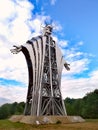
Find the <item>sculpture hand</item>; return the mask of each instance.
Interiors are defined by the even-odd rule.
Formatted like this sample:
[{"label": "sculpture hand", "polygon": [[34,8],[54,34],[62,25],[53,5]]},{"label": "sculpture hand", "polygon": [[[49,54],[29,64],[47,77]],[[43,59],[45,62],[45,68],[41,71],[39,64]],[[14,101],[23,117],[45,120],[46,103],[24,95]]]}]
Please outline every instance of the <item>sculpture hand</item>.
[{"label": "sculpture hand", "polygon": [[69,71],[70,70],[69,65],[71,64],[65,63],[64,65],[67,70]]},{"label": "sculpture hand", "polygon": [[11,52],[11,53],[15,54],[19,53],[22,49],[22,46],[18,46],[14,45],[15,46],[12,46],[16,48],[10,50]]}]

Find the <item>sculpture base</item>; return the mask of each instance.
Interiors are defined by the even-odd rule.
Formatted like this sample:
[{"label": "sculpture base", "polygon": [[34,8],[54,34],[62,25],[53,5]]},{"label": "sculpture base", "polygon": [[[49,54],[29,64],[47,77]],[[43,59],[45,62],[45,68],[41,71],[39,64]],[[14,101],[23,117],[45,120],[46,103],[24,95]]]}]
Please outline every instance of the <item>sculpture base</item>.
[{"label": "sculpture base", "polygon": [[85,121],[82,117],[78,116],[37,116],[39,117],[35,116],[31,116],[17,115],[13,115],[9,120],[13,122],[19,122],[29,124],[53,124],[64,123],[62,124],[71,123],[84,122]]}]

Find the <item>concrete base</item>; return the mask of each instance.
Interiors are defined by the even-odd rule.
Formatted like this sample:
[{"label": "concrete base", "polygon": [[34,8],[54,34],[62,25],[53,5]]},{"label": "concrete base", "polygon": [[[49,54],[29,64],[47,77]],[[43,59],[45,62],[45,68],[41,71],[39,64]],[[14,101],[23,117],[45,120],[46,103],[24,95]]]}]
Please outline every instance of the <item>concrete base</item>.
[{"label": "concrete base", "polygon": [[78,116],[37,116],[39,117],[35,116],[31,116],[17,115],[13,115],[9,120],[13,122],[19,122],[29,124],[50,124],[63,123],[63,124],[70,123],[84,122],[85,121],[82,117]]}]

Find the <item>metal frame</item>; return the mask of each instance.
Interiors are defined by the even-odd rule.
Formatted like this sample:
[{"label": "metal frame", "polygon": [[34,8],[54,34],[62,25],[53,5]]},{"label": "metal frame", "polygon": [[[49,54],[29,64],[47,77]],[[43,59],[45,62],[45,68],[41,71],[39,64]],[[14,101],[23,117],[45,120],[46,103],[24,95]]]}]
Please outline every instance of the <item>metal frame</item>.
[{"label": "metal frame", "polygon": [[52,27],[49,25],[48,25],[44,28],[43,35],[37,37],[27,41],[26,44],[23,45],[19,47],[15,46],[13,46],[17,48],[11,50],[12,53],[17,53],[20,51],[22,51],[26,59],[28,68],[29,80],[27,96],[25,108],[24,113],[26,115],[40,116],[43,115],[67,115],[64,103],[62,99],[61,90],[60,91],[61,85],[61,76],[63,65],[65,66],[68,71],[69,69],[68,65],[64,60],[62,54],[60,50],[57,45],[53,39],[51,35],[52,31]]}]

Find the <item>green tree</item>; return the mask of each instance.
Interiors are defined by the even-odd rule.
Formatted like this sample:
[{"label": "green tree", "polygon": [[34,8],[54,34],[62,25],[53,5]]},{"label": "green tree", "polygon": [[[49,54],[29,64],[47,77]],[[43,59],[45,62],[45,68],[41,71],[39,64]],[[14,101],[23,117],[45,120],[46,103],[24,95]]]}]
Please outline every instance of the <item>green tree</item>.
[{"label": "green tree", "polygon": [[67,97],[64,101],[65,103],[66,110],[68,115],[73,115],[75,113],[74,110],[73,105],[75,101],[75,99],[71,99]]},{"label": "green tree", "polygon": [[16,113],[18,103],[17,102],[13,102],[15,103],[12,103],[10,109],[10,113],[11,115],[15,114],[15,111]]},{"label": "green tree", "polygon": [[70,115],[79,115],[85,118],[98,118],[98,89],[97,89],[93,92],[87,93],[86,96],[81,99],[74,99],[66,98],[65,101],[65,105],[67,110],[67,114]]},{"label": "green tree", "polygon": [[11,104],[5,104],[0,107],[0,119],[4,119],[9,117],[14,114],[23,114],[24,109],[25,105],[25,103],[24,102],[20,102],[20,103],[15,102]]},{"label": "green tree", "polygon": [[10,115],[10,104],[5,104],[1,106],[0,109],[0,119],[4,119],[9,117]]},{"label": "green tree", "polygon": [[24,102],[21,102],[17,105],[17,109],[16,114],[23,114],[24,109],[25,105],[25,103]]}]

